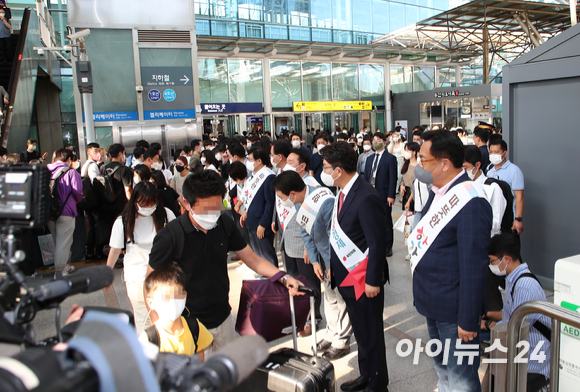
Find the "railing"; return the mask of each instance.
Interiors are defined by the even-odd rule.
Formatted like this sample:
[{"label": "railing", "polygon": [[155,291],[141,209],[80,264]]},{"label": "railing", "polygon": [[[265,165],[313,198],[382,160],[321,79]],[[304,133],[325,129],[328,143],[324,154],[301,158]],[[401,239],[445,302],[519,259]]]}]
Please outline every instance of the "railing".
[{"label": "railing", "polygon": [[515,391],[519,390],[519,383],[521,382],[518,378],[517,366],[528,366],[524,363],[515,363],[516,351],[516,345],[520,340],[520,330],[523,322],[526,317],[532,314],[541,314],[552,318],[551,343],[550,378],[550,391],[554,392],[558,392],[559,380],[559,369],[561,321],[580,329],[580,315],[556,305],[542,301],[531,301],[521,305],[515,310],[510,319],[508,326],[507,339],[508,359],[506,381],[506,391]]}]

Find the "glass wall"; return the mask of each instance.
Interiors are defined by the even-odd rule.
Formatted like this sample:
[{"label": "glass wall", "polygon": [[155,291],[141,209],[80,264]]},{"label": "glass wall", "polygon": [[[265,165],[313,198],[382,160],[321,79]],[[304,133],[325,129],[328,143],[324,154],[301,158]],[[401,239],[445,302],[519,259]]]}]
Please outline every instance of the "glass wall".
[{"label": "glass wall", "polygon": [[344,100],[358,100],[359,96],[358,69],[358,64],[336,63],[332,63],[332,78],[333,100],[337,101]]},{"label": "glass wall", "polygon": [[413,91],[413,66],[391,66],[391,89],[393,93],[405,93]]},{"label": "glass wall", "polygon": [[328,101],[332,100],[331,89],[331,63],[325,63],[303,62],[302,64],[304,97],[302,98],[306,101]]},{"label": "glass wall", "polygon": [[228,60],[228,72],[230,88],[230,102],[263,102],[262,67],[262,60]]},{"label": "glass wall", "polygon": [[212,102],[217,103],[222,103],[229,102],[229,94],[227,70],[227,60],[223,59],[206,59],[200,58],[198,61],[199,83],[200,97],[200,102],[208,103]]},{"label": "glass wall", "polygon": [[261,0],[195,0],[197,34],[220,36],[265,38],[344,43],[357,43],[364,44],[373,39],[397,29],[430,17],[449,9],[449,0],[329,0],[289,0],[283,1]]},{"label": "glass wall", "polygon": [[373,106],[384,106],[384,95],[385,91],[384,80],[384,68],[382,65],[368,64],[361,64],[359,68],[360,70],[360,80],[361,100],[370,100],[373,102]]},{"label": "glass wall", "polygon": [[272,104],[272,108],[291,108],[293,102],[302,100],[301,75],[301,67],[299,62],[271,61],[270,65]]},{"label": "glass wall", "polygon": [[435,67],[422,67],[416,66],[414,68],[413,81],[414,87],[414,91],[427,91],[435,89]]}]

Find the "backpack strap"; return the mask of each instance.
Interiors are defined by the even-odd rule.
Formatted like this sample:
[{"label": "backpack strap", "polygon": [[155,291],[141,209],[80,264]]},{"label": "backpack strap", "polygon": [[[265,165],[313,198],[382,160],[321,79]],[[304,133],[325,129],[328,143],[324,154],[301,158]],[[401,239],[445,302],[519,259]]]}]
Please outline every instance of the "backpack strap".
[{"label": "backpack strap", "polygon": [[151,325],[145,329],[149,342],[157,346],[158,347],[160,347],[160,338],[159,333],[155,325]]},{"label": "backpack strap", "polygon": [[[551,329],[546,326],[538,320],[531,326],[537,330],[551,343]],[[538,282],[541,287],[541,284],[537,277],[531,272],[527,272],[522,274],[517,278],[512,287],[511,294],[512,300],[513,302],[513,298],[516,284],[520,279],[525,277],[532,278]]]},{"label": "backpack strap", "polygon": [[[65,167],[60,171],[58,175],[54,180],[54,186],[56,189],[56,185],[61,178],[72,168],[68,167]],[[67,202],[70,197],[72,193],[72,188],[70,192],[69,192],[62,205],[64,207],[67,203]]]},{"label": "backpack strap", "polygon": [[183,251],[185,239],[185,233],[181,225],[177,219],[172,225],[171,222],[166,226],[169,230],[171,232],[174,243],[174,247],[173,251],[174,261],[180,261]]},{"label": "backpack strap", "polygon": [[198,347],[197,345],[200,331],[199,322],[196,317],[189,316],[188,317],[184,317],[186,321],[191,332],[195,347],[195,351],[197,352]]}]

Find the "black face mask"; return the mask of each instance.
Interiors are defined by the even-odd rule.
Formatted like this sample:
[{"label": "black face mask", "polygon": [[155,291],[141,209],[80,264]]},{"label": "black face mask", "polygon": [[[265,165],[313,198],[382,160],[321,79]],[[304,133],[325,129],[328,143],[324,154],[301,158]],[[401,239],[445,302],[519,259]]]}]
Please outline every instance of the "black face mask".
[{"label": "black face mask", "polygon": [[184,171],[185,169],[185,167],[184,166],[180,166],[176,165],[175,167],[177,171],[178,172],[180,173]]}]

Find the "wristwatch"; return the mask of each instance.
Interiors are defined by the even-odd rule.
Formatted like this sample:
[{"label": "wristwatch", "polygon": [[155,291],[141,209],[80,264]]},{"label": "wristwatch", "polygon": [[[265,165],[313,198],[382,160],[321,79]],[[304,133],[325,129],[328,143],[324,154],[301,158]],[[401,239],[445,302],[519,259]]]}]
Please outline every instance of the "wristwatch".
[{"label": "wristwatch", "polygon": [[282,278],[282,282],[284,285],[285,287],[286,285],[286,283],[288,279],[291,276],[288,274],[284,275]]},{"label": "wristwatch", "polygon": [[489,329],[490,331],[490,326],[493,321],[494,320],[489,319],[487,321],[486,319],[485,325],[488,331]]},{"label": "wristwatch", "polygon": [[522,222],[522,217],[515,217],[515,220],[519,222]]}]

